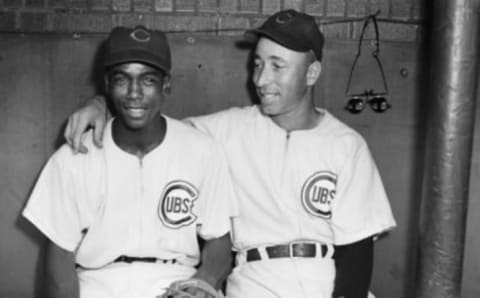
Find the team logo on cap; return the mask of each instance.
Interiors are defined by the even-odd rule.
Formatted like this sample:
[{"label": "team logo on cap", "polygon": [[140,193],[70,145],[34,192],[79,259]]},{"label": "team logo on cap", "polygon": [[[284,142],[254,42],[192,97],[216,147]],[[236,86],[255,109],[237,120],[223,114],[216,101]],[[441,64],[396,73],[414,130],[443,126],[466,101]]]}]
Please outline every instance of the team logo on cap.
[{"label": "team logo on cap", "polygon": [[146,42],[150,41],[151,37],[151,33],[146,30],[142,28],[137,28],[139,29],[136,29],[130,34],[131,38],[139,42]]},{"label": "team logo on cap", "polygon": [[198,190],[191,184],[185,181],[177,181],[169,182],[165,188],[159,201],[158,212],[159,217],[164,225],[170,228],[179,228],[183,226],[187,226],[194,222],[198,217],[193,212],[194,201],[198,199]]},{"label": "team logo on cap", "polygon": [[275,21],[279,24],[285,24],[290,22],[293,18],[293,14],[289,12],[283,12],[285,13],[280,13],[280,14],[276,16]]},{"label": "team logo on cap", "polygon": [[307,179],[302,188],[301,195],[302,203],[305,209],[311,214],[315,216],[327,219],[331,218],[331,201],[335,198],[336,190],[337,176],[331,172],[325,171],[320,171],[315,173]]}]

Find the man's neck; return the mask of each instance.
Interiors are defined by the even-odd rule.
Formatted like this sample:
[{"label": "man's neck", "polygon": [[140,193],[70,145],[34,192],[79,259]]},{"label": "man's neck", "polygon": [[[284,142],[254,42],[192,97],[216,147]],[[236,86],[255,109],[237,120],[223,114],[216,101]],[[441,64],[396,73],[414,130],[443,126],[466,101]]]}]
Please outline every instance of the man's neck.
[{"label": "man's neck", "polygon": [[141,158],[161,144],[164,139],[166,132],[166,119],[160,115],[154,119],[150,125],[141,129],[131,129],[124,125],[119,118],[114,119],[112,126],[112,136],[115,143],[118,146],[124,151]]},{"label": "man's neck", "polygon": [[311,100],[307,100],[302,102],[293,110],[287,113],[275,116],[270,116],[270,117],[274,123],[286,131],[289,132],[297,130],[304,130],[311,129],[317,126],[324,114],[317,110]]}]

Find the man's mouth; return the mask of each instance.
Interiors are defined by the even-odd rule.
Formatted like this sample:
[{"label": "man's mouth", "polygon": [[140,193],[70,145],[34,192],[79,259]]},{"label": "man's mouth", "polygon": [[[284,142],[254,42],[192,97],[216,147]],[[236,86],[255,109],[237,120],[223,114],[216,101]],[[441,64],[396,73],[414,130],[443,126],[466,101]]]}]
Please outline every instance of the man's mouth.
[{"label": "man's mouth", "polygon": [[259,91],[258,94],[262,102],[270,102],[274,100],[278,97],[278,93],[276,92],[265,92]]},{"label": "man's mouth", "polygon": [[146,109],[142,108],[132,107],[125,107],[125,110],[128,116],[134,118],[140,118],[144,116],[146,112]]}]

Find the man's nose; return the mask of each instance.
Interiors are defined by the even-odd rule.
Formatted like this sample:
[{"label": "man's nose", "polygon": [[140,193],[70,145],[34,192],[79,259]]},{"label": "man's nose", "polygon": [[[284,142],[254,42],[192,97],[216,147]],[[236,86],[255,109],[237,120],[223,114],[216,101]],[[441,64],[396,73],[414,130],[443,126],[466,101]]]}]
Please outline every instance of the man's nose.
[{"label": "man's nose", "polygon": [[262,68],[258,69],[255,71],[254,80],[254,84],[258,87],[263,86],[269,82],[271,75],[269,70],[265,67]]},{"label": "man's nose", "polygon": [[138,81],[132,81],[129,86],[128,93],[128,99],[135,100],[141,99],[143,94],[142,89]]}]

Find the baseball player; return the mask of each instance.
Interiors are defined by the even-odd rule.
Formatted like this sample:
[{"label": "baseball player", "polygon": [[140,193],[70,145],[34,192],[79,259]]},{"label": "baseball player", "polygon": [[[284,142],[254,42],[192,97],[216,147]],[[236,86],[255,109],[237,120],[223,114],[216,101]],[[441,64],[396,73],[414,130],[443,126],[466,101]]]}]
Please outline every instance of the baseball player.
[{"label": "baseball player", "polygon": [[[227,296],[231,298],[260,297],[367,297],[372,270],[373,254],[373,240],[375,236],[393,228],[396,224],[377,168],[365,140],[356,132],[324,109],[315,107],[312,97],[312,89],[320,74],[324,39],[312,16],[292,10],[285,10],[272,15],[257,29],[247,31],[246,37],[255,43],[253,78],[260,104],[241,108],[232,108],[209,115],[186,119],[197,128],[213,136],[225,150],[239,203],[239,216],[233,220],[233,246],[236,253],[236,265],[227,282]],[[98,96],[70,117],[65,136],[72,147],[82,152],[81,135],[88,125],[94,126],[96,135],[102,131],[106,107],[103,99]],[[102,146],[97,137],[95,143]]]},{"label": "baseball player", "polygon": [[[171,56],[167,39],[162,32],[139,27],[132,29],[117,26],[106,41],[104,61],[106,89],[118,116],[109,120],[102,138],[104,146],[99,150],[87,139],[85,144],[91,154],[77,155],[65,144],[49,160],[43,170],[22,214],[49,238],[47,263],[48,297],[121,298],[152,298],[162,294],[171,283],[194,276],[217,289],[230,268],[231,256],[231,243],[229,233],[232,218],[236,213],[233,188],[223,152],[212,138],[184,123],[161,114],[161,106],[170,83]],[[201,258],[197,235],[205,240]],[[195,267],[201,262],[198,272]]]}]

